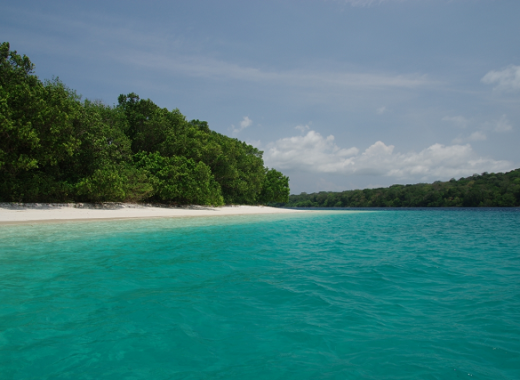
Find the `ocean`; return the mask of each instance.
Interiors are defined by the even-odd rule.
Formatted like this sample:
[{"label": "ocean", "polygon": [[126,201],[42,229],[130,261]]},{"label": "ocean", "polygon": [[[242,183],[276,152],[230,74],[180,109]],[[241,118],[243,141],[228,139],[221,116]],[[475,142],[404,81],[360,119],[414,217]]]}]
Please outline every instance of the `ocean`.
[{"label": "ocean", "polygon": [[410,209],[355,212],[332,210],[312,213],[199,218],[99,221],[0,226],[0,379],[448,379],[520,379],[520,209]]}]

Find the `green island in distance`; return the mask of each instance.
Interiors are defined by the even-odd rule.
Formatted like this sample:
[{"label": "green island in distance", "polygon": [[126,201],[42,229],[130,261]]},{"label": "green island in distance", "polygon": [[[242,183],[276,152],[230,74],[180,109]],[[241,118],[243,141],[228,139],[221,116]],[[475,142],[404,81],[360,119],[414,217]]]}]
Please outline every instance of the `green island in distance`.
[{"label": "green island in distance", "polygon": [[301,193],[300,195],[290,195],[288,202],[278,203],[277,206],[288,207],[516,207],[520,206],[520,169],[516,169],[506,173],[483,173],[464,178],[450,180],[445,182],[437,181],[431,184],[395,185],[385,188],[379,188],[338,192]]},{"label": "green island in distance", "polygon": [[0,43],[0,202],[141,202],[177,205],[212,205],[237,204],[254,205],[288,201],[289,178],[276,170],[265,167],[262,157],[263,152],[241,141],[210,130],[207,122],[196,120],[188,121],[177,108],[171,111],[161,108],[148,99],[144,100],[134,93],[119,96],[117,106],[108,106],[98,101],[83,100],[58,79],[41,81],[33,72],[34,66],[28,57],[11,50],[8,42]]},{"label": "green island in distance", "polygon": [[97,101],[84,100],[58,79],[41,81],[33,72],[35,67],[28,57],[11,50],[8,42],[0,43],[0,202],[140,202],[182,205],[266,204],[281,207],[520,207],[520,169],[504,173],[488,173],[431,184],[397,185],[384,188],[290,195],[289,178],[278,171],[264,166],[262,151],[246,143],[210,130],[207,121],[188,120],[176,109],[170,111],[132,93],[119,96],[117,105],[109,106]]}]

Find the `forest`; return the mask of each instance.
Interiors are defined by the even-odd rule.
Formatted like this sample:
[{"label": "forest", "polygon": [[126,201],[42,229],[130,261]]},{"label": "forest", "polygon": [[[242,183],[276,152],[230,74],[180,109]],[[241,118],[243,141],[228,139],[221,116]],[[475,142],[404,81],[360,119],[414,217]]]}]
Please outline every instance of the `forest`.
[{"label": "forest", "polygon": [[354,190],[339,192],[322,192],[310,194],[304,193],[289,196],[289,202],[276,204],[280,206],[291,207],[516,207],[520,206],[520,168],[506,173],[483,173],[464,178],[450,180],[445,182],[437,181],[431,184],[395,185],[385,188]]},{"label": "forest", "polygon": [[289,201],[289,178],[276,170],[265,167],[262,157],[263,152],[250,145],[211,130],[205,121],[194,120],[188,121],[177,108],[170,111],[132,93],[119,96],[117,105],[110,106],[98,101],[82,100],[78,94],[57,79],[41,81],[34,73],[34,65],[27,56],[11,51],[9,42],[0,44],[0,202],[146,202],[184,205],[263,204]]}]

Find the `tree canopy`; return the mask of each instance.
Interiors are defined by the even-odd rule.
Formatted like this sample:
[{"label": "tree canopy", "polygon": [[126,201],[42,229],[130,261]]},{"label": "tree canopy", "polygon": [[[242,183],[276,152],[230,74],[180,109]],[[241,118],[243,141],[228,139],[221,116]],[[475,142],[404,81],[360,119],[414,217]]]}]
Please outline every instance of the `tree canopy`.
[{"label": "tree canopy", "polygon": [[102,103],[82,99],[58,79],[41,81],[34,73],[34,66],[27,56],[21,56],[6,43],[0,44],[0,202],[74,202],[139,201],[179,204],[221,205],[226,204],[263,204],[288,201],[289,179],[280,172],[264,167],[261,151],[245,143],[210,130],[207,122],[198,120],[187,121],[178,109],[169,110],[158,106],[149,99],[142,99],[135,93],[119,96],[117,105],[109,106]]},{"label": "tree canopy", "polygon": [[483,173],[464,178],[454,179],[444,182],[438,181],[431,184],[396,185],[386,188],[382,188],[358,190],[352,190],[340,192],[322,192],[310,194],[290,195],[289,201],[278,204],[289,207],[516,207],[520,206],[520,168],[506,173]]}]

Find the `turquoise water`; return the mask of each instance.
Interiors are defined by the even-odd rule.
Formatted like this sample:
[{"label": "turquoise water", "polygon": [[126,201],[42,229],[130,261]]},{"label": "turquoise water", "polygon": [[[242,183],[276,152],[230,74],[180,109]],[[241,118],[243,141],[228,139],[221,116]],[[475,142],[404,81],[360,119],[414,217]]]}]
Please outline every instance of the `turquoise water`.
[{"label": "turquoise water", "polygon": [[6,226],[0,226],[0,379],[459,379],[520,379],[520,209],[498,210],[407,210],[352,213],[337,211],[310,214],[189,219],[165,219]]}]

